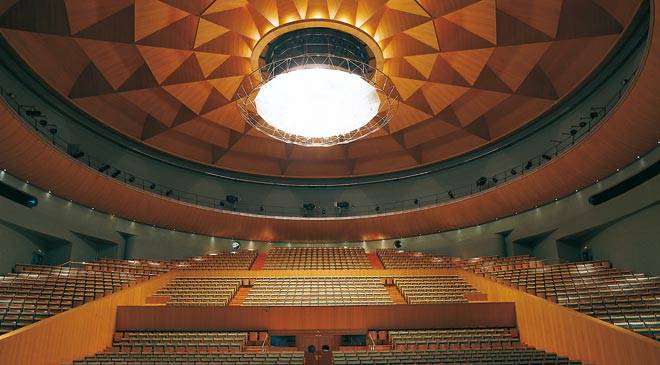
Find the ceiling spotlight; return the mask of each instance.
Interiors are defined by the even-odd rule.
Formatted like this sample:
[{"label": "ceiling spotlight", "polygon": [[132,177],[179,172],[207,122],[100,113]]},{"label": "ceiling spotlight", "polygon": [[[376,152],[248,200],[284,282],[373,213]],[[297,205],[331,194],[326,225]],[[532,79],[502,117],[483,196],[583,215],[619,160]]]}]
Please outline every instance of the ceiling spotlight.
[{"label": "ceiling spotlight", "polygon": [[388,76],[373,66],[373,56],[367,45],[357,38],[341,31],[327,28],[307,28],[283,34],[271,42],[260,56],[265,64],[246,79],[237,92],[238,106],[245,121],[258,130],[283,142],[307,146],[329,146],[346,143],[365,137],[386,125],[394,115],[398,104],[397,89]]},{"label": "ceiling spotlight", "polygon": [[237,241],[232,241],[231,246],[233,250],[238,250],[240,247],[240,243]]}]

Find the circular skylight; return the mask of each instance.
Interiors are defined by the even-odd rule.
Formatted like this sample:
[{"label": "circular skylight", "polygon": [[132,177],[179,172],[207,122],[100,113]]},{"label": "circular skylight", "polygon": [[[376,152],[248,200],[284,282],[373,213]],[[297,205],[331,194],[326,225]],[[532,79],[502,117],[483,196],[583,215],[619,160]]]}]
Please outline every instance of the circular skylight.
[{"label": "circular skylight", "polygon": [[280,74],[261,86],[255,100],[257,113],[270,125],[287,133],[310,138],[322,138],[346,134],[367,125],[379,112],[380,101],[376,88],[358,75],[339,70],[326,68],[303,68]]}]

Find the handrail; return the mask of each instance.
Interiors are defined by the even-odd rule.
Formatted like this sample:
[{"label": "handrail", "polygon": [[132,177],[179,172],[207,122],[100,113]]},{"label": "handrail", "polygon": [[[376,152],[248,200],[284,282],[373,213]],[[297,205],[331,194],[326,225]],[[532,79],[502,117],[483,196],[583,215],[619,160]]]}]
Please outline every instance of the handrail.
[{"label": "handrail", "polygon": [[[53,145],[89,167],[122,183],[136,188],[182,202],[216,209],[267,216],[313,217],[317,218],[359,216],[405,211],[444,203],[485,191],[529,173],[554,159],[593,131],[595,126],[607,117],[624,95],[637,71],[626,77],[604,106],[592,107],[588,116],[582,116],[576,120],[570,130],[564,133],[564,138],[550,141],[551,146],[542,149],[536,154],[511,167],[497,173],[479,177],[473,183],[461,185],[445,191],[421,195],[415,198],[404,200],[397,200],[361,205],[353,205],[348,208],[330,207],[313,207],[270,205],[242,200],[233,204],[224,199],[181,190],[119,169],[106,162],[84,153],[74,150],[74,144],[61,138],[57,133],[57,126],[49,123],[40,113],[36,106],[22,104],[15,94],[0,86],[0,95],[18,116]],[[640,38],[637,45],[642,44],[645,38]]]},{"label": "handrail", "polygon": [[263,342],[262,343],[261,348],[261,352],[265,352],[265,346],[267,341],[269,337],[268,333],[266,331],[266,334]]}]

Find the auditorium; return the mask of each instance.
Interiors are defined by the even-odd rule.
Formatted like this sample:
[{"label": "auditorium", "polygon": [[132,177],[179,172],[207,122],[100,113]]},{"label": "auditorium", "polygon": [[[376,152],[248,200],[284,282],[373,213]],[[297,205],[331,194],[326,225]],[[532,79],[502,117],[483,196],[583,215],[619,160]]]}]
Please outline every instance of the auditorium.
[{"label": "auditorium", "polygon": [[0,0],[0,365],[352,365],[529,364],[660,365],[660,29],[660,0]]}]

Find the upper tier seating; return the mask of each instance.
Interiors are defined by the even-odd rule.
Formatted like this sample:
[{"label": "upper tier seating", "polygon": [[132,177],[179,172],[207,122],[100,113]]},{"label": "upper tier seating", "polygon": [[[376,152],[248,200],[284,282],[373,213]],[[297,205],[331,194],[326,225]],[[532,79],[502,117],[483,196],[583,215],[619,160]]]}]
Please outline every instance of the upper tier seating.
[{"label": "upper tier seating", "polygon": [[521,269],[542,267],[543,265],[542,261],[526,255],[519,255],[521,256],[501,257],[491,256],[474,258],[462,260],[461,267],[467,270],[477,273],[483,273]]},{"label": "upper tier seating", "polygon": [[242,284],[240,279],[209,277],[178,277],[169,282],[165,287],[158,290],[155,296],[163,296],[168,297],[167,305],[199,305],[226,306]]},{"label": "upper tier seating", "polygon": [[387,269],[409,269],[432,268],[451,268],[456,267],[457,263],[460,262],[460,258],[441,256],[435,256],[423,253],[390,249],[378,249],[377,253],[383,265]]},{"label": "upper tier seating", "polygon": [[152,274],[144,272],[139,273],[121,272],[114,271],[110,268],[106,268],[102,271],[90,271],[94,266],[85,266],[86,269],[54,266],[16,265],[15,272],[0,276],[0,335],[82,304],[108,294],[112,293],[142,280],[149,278]]},{"label": "upper tier seating", "polygon": [[660,278],[618,270],[610,267],[609,263],[605,261],[574,263],[551,265],[538,268],[515,268],[510,270],[486,273],[488,277],[600,319],[656,339],[660,341]]},{"label": "upper tier seating", "polygon": [[413,364],[504,364],[508,365],[513,364],[580,364],[580,362],[570,360],[564,357],[560,357],[553,353],[548,353],[527,347],[511,348],[474,349],[466,350],[429,350],[407,351],[365,352],[333,352],[333,365],[352,365],[369,364],[380,365],[390,364],[394,365]]},{"label": "upper tier seating", "polygon": [[455,275],[446,275],[444,276],[414,277],[400,278],[395,279],[394,282],[398,289],[409,304],[441,303],[460,302],[469,302],[463,294],[478,292],[473,287],[462,278]]},{"label": "upper tier seating", "polygon": [[111,352],[154,352],[158,353],[167,352],[210,352],[233,351],[243,351],[248,335],[246,332],[117,332],[114,337]]},{"label": "upper tier seating", "polygon": [[503,348],[516,347],[520,346],[517,329],[513,328],[484,328],[480,329],[450,329],[389,331],[389,337],[393,348],[398,350],[455,349]]},{"label": "upper tier seating", "polygon": [[284,248],[276,247],[269,250],[263,269],[266,270],[293,270],[344,269],[370,269],[372,266],[364,250],[359,248],[323,247],[301,248]]},{"label": "upper tier seating", "polygon": [[264,278],[256,279],[253,286],[242,305],[249,306],[322,306],[345,305],[362,305],[393,304],[391,297],[379,278],[361,277],[311,277],[309,278]]},{"label": "upper tier seating", "polygon": [[249,270],[252,264],[258,255],[258,251],[243,250],[238,251],[214,253],[208,255],[189,258],[182,260],[172,260],[172,266],[174,269],[185,270]]}]

